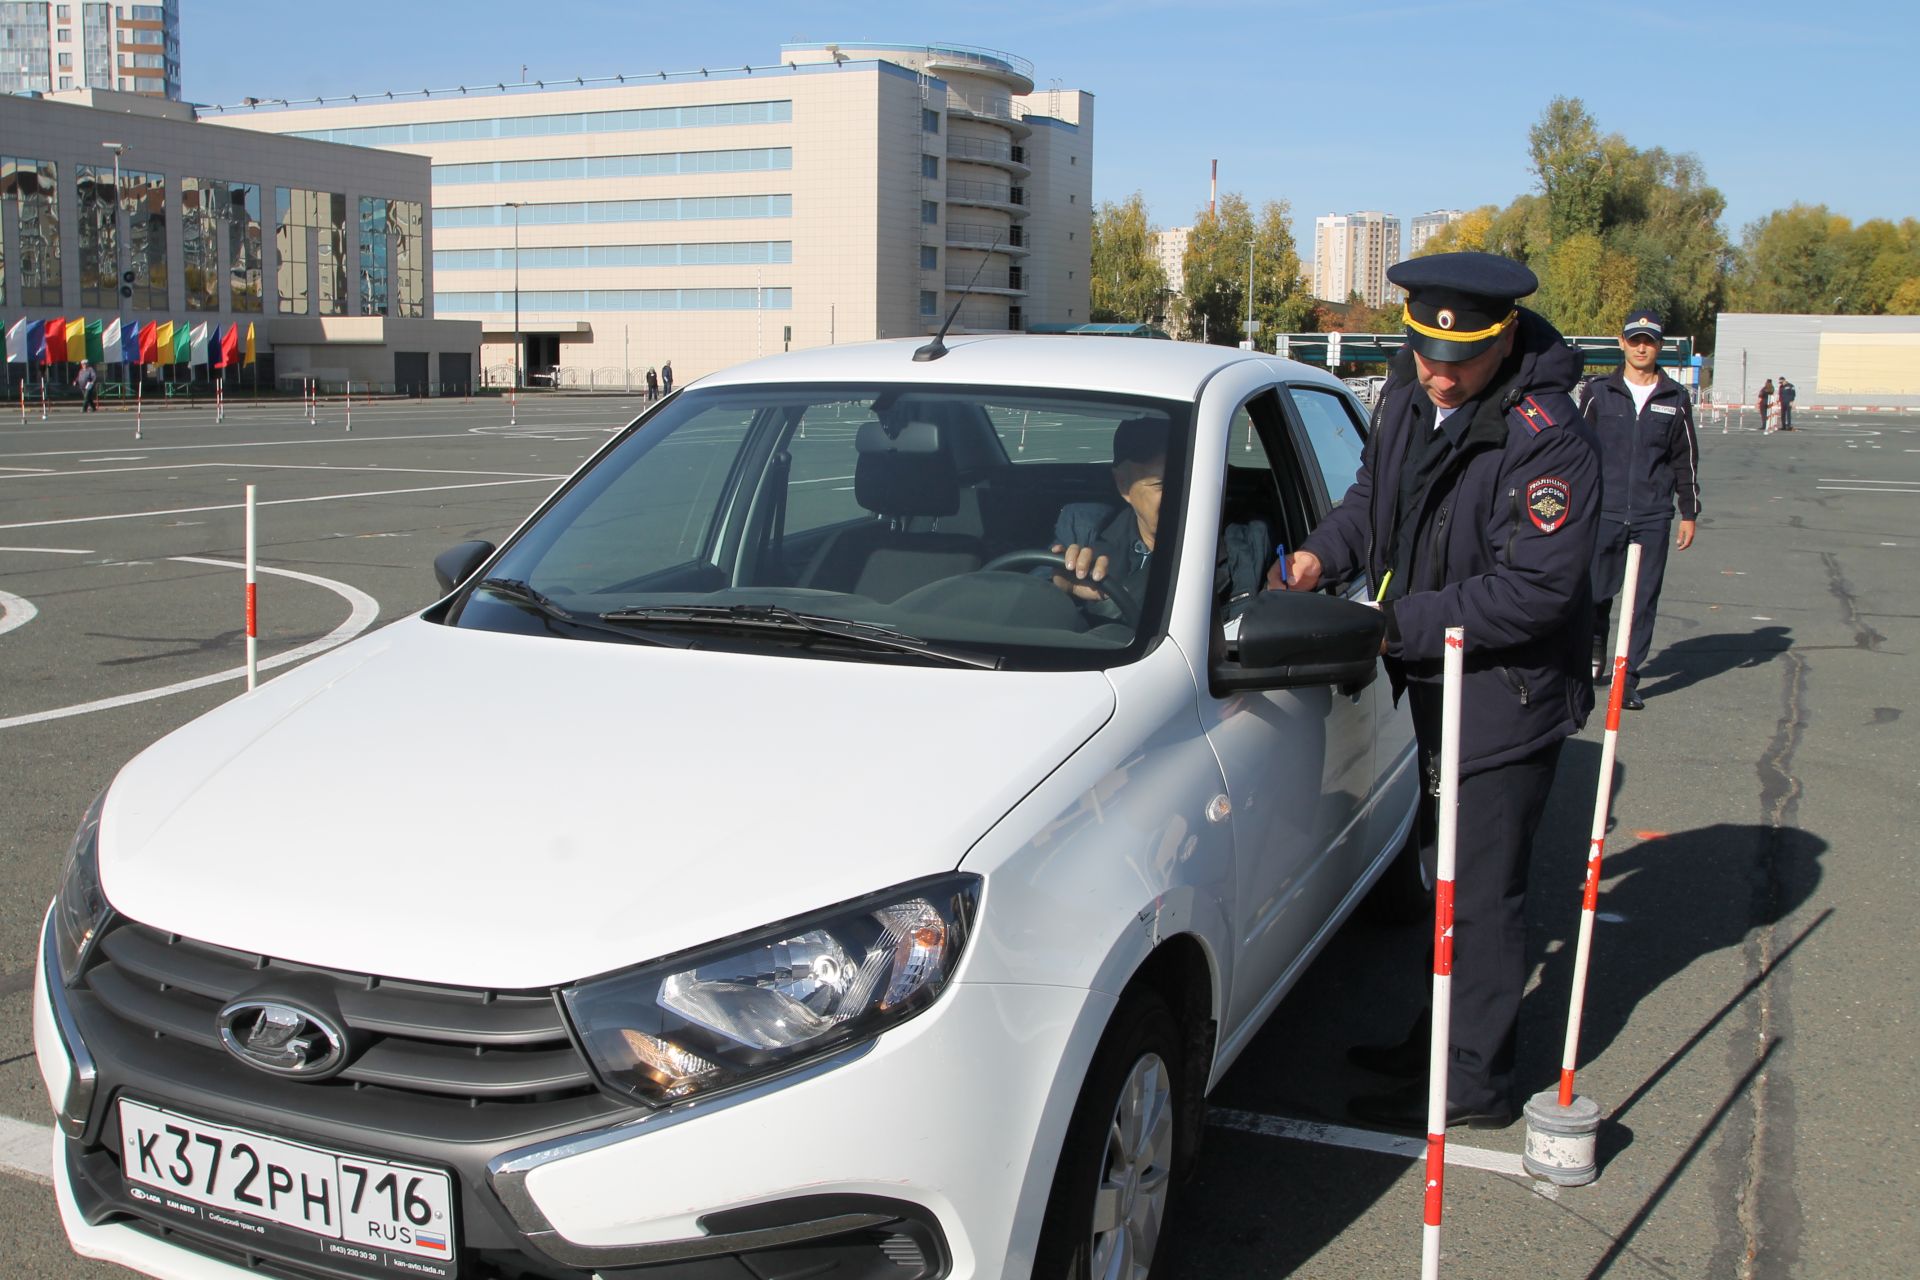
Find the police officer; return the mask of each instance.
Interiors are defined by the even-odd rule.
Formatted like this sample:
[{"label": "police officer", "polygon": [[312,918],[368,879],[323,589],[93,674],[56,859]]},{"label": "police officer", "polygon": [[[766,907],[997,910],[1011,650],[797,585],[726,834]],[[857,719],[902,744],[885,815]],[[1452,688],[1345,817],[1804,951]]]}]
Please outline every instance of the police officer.
[{"label": "police officer", "polygon": [[[1448,1123],[1501,1128],[1512,1121],[1511,1076],[1518,1014],[1526,976],[1524,906],[1530,852],[1563,740],[1581,726],[1594,701],[1588,668],[1589,575],[1600,500],[1599,466],[1590,433],[1569,395],[1585,363],[1544,318],[1515,304],[1538,287],[1534,274],[1520,263],[1484,253],[1447,253],[1400,262],[1386,274],[1406,291],[1406,345],[1391,363],[1355,484],[1289,561],[1289,587],[1306,590],[1365,574],[1386,618],[1386,668],[1396,696],[1408,695],[1427,784],[1421,814],[1422,858],[1432,880],[1445,627],[1466,628],[1462,718]],[[1351,1111],[1365,1122],[1415,1130],[1426,1124],[1425,1031],[1418,1025],[1402,1045],[1353,1049],[1354,1063],[1407,1082],[1394,1090],[1353,1099]]]},{"label": "police officer", "polygon": [[[1613,596],[1621,589],[1628,544],[1642,547],[1622,706],[1633,711],[1645,707],[1637,686],[1649,653],[1670,538],[1676,551],[1692,545],[1700,506],[1697,439],[1687,390],[1658,368],[1663,333],[1659,315],[1644,309],[1631,313],[1619,337],[1624,359],[1621,369],[1593,383],[1582,409],[1595,434],[1602,462],[1603,494],[1593,573],[1594,616],[1592,674],[1597,683],[1610,678],[1608,635]],[[1672,524],[1677,501],[1680,519],[1676,531]]]}]

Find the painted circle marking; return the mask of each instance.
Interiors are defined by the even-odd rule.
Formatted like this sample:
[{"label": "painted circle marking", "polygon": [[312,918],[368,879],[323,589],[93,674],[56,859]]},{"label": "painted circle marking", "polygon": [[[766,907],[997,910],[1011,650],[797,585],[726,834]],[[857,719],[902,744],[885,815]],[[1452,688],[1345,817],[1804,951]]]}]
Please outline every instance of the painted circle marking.
[{"label": "painted circle marking", "polygon": [[37,609],[28,599],[0,589],[0,635],[19,628],[37,616]]}]

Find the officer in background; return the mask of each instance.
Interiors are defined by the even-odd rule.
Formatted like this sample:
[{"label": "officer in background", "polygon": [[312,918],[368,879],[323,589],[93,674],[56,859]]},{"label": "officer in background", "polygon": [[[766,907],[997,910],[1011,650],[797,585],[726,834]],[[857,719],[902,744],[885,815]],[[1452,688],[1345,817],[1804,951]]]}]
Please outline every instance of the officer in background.
[{"label": "officer in background", "polygon": [[[1355,484],[1291,559],[1286,584],[1270,573],[1267,586],[1310,590],[1365,574],[1386,618],[1385,664],[1396,696],[1408,694],[1426,781],[1421,812],[1421,857],[1432,881],[1445,628],[1463,625],[1465,635],[1448,1123],[1502,1128],[1513,1120],[1512,1071],[1519,1009],[1526,976],[1524,904],[1529,858],[1563,740],[1581,727],[1594,701],[1588,668],[1589,579],[1599,507],[1600,469],[1588,427],[1569,397],[1585,361],[1544,318],[1515,304],[1538,287],[1534,274],[1516,261],[1465,251],[1412,259],[1389,268],[1388,279],[1406,290],[1406,346],[1391,363]],[[1352,1114],[1367,1122],[1418,1131],[1426,1123],[1425,1018],[1401,1045],[1355,1048],[1355,1064],[1407,1083],[1351,1102]]]},{"label": "officer in background", "polygon": [[[1642,546],[1622,706],[1635,711],[1645,706],[1637,690],[1641,672],[1649,655],[1670,537],[1675,550],[1685,550],[1693,543],[1701,502],[1697,472],[1698,448],[1689,392],[1657,367],[1663,332],[1659,315],[1643,308],[1630,314],[1620,337],[1622,368],[1593,382],[1582,409],[1599,445],[1603,476],[1601,516],[1593,570],[1594,617],[1591,674],[1597,683],[1610,679],[1608,636],[1613,597],[1621,589],[1628,544]],[[1672,527],[1676,501],[1680,517],[1677,531]]]}]

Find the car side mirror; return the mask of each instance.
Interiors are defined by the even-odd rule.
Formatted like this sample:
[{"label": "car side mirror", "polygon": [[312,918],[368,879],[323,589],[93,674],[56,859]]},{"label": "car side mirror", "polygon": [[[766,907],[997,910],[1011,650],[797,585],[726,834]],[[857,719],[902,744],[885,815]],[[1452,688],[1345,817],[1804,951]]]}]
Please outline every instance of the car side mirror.
[{"label": "car side mirror", "polygon": [[1214,693],[1334,684],[1352,692],[1369,685],[1378,673],[1385,622],[1379,610],[1338,596],[1312,592],[1268,591],[1258,595],[1240,619],[1237,642],[1238,660],[1214,663],[1209,679]]},{"label": "car side mirror", "polygon": [[449,592],[472,575],[496,550],[494,544],[484,541],[469,541],[458,544],[435,557],[433,567],[436,580],[443,593]]}]

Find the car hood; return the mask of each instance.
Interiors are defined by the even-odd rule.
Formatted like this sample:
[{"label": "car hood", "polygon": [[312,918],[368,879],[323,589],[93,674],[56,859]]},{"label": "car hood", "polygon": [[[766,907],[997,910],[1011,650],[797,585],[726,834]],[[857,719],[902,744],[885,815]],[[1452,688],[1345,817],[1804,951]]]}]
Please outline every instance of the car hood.
[{"label": "car hood", "polygon": [[307,964],[423,981],[499,989],[543,988],[651,959],[956,866],[973,843],[1112,716],[1114,691],[1100,672],[1014,673],[706,652],[459,630],[411,618],[323,657],[217,709],[158,742],[125,767],[110,791],[101,826],[101,877],[108,899],[127,917],[186,937]]}]

